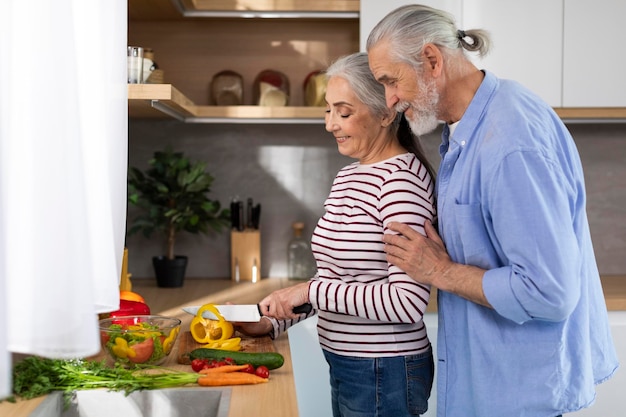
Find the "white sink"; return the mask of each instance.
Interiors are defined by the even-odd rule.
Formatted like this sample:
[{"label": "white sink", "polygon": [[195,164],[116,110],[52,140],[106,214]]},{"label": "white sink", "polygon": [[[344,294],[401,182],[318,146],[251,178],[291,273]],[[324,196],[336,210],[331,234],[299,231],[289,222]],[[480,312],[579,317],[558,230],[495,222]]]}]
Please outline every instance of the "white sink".
[{"label": "white sink", "polygon": [[227,417],[230,402],[231,388],[173,388],[171,389],[136,391],[127,396],[122,392],[102,390],[92,390],[76,391],[75,395],[70,406],[64,410],[62,393],[58,392],[49,395],[29,417],[109,417],[113,416],[136,417]]}]

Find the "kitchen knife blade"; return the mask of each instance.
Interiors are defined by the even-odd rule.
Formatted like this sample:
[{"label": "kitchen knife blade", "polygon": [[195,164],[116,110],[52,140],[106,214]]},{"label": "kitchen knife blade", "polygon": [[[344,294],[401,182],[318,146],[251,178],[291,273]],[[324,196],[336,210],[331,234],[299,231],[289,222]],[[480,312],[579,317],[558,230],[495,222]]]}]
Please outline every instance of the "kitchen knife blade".
[{"label": "kitchen knife blade", "polygon": [[[233,322],[256,322],[260,321],[262,315],[258,304],[229,304],[227,305],[214,305],[218,310],[225,320]],[[308,313],[312,310],[312,305],[307,303],[296,307],[293,310],[295,314]],[[189,306],[181,308],[186,312],[195,316],[201,306]],[[202,315],[203,317],[208,319],[217,320],[217,317],[209,311],[204,311]]]}]

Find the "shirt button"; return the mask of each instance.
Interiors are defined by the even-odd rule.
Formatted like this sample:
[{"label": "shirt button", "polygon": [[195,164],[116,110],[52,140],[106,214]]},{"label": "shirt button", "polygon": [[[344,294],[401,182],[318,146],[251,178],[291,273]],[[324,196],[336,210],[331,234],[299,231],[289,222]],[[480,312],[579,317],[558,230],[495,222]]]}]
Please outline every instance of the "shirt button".
[{"label": "shirt button", "polygon": [[465,141],[461,141],[461,145],[463,146],[467,143]]}]

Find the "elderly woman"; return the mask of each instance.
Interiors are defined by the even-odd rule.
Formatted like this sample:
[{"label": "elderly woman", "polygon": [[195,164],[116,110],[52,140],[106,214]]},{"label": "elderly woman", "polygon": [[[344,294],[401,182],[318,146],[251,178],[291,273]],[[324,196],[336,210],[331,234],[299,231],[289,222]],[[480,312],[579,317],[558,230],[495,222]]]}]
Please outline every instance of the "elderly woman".
[{"label": "elderly woman", "polygon": [[358,53],[341,58],[327,69],[326,128],[334,137],[340,153],[357,160],[338,172],[324,206],[325,212],[314,231],[311,244],[317,265],[317,274],[308,281],[274,292],[259,303],[267,320],[239,327],[243,332],[256,335],[269,333],[273,338],[307,315],[295,315],[291,309],[305,303],[313,304],[312,314],[318,314],[318,332],[320,344],[330,369],[332,408],[335,417],[389,417],[416,416],[426,412],[434,374],[432,350],[422,318],[429,300],[430,286],[418,284],[401,270],[387,262],[384,250],[383,235],[389,232],[386,225],[392,221],[410,224],[416,232],[424,233],[424,223],[435,218],[433,172],[405,119],[386,106],[384,89],[371,74],[366,54]]}]

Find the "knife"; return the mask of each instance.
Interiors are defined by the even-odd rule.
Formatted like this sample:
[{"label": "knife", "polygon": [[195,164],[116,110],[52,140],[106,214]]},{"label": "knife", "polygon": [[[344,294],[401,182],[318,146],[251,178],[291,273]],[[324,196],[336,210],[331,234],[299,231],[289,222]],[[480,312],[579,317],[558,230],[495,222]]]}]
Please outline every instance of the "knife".
[{"label": "knife", "polygon": [[[263,315],[258,304],[234,304],[230,305],[214,305],[218,310],[225,320],[232,322],[258,322]],[[293,312],[296,314],[309,313],[312,309],[311,303],[307,303],[293,308]],[[201,306],[189,306],[181,308],[186,312],[195,316]],[[209,311],[204,311],[202,315],[203,317],[208,319],[217,320],[217,317]]]},{"label": "knife", "polygon": [[250,229],[254,229],[255,228],[253,222],[253,199],[248,197],[247,202],[247,220],[246,227]]}]

